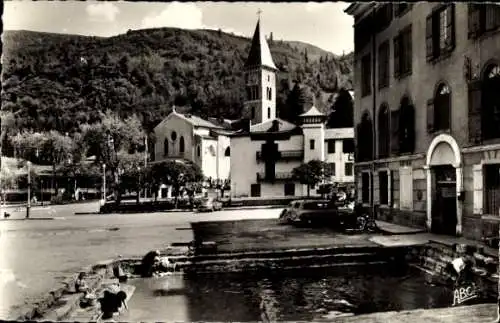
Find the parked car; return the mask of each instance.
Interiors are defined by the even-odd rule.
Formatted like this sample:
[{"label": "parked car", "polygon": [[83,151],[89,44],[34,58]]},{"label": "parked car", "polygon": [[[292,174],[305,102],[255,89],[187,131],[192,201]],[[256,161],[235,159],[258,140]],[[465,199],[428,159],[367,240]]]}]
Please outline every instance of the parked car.
[{"label": "parked car", "polygon": [[320,222],[333,224],[338,218],[337,206],[329,200],[297,200],[292,202],[284,209],[280,215],[280,223],[297,223],[308,224]]},{"label": "parked car", "polygon": [[203,200],[202,198],[201,204],[198,208],[198,211],[201,212],[207,211],[209,212],[214,211],[218,211],[222,209],[222,202],[219,201],[219,200],[212,198],[204,198]]}]

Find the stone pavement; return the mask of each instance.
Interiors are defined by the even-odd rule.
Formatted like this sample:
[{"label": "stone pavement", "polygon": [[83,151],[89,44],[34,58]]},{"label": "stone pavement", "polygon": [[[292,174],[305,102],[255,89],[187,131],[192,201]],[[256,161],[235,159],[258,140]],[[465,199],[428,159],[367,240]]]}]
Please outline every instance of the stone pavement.
[{"label": "stone pavement", "polygon": [[376,220],[377,227],[382,231],[391,234],[395,235],[396,234],[402,234],[421,233],[426,232],[426,229],[414,228],[409,227],[378,220]]},{"label": "stone pavement", "polygon": [[355,316],[324,318],[321,322],[356,323],[414,323],[418,322],[433,323],[453,323],[464,322],[471,323],[496,323],[497,313],[497,304],[479,304],[481,305],[462,306],[460,307],[433,309],[422,309],[409,311],[389,312],[384,312]]}]

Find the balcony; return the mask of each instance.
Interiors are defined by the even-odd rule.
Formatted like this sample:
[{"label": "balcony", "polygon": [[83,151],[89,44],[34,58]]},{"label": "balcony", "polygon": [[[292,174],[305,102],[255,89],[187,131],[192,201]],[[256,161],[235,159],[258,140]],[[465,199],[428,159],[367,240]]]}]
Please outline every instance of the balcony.
[{"label": "balcony", "polygon": [[[276,160],[301,160],[305,157],[304,156],[303,150],[286,150],[288,151],[283,151],[279,152],[279,156]],[[257,151],[256,154],[256,160],[259,161],[263,161],[262,155],[262,151]]]},{"label": "balcony", "polygon": [[259,172],[256,174],[257,178],[257,182],[267,182],[286,181],[294,181],[293,176],[291,172],[275,172],[275,175],[274,179],[270,179],[266,178],[265,173],[266,172]]}]

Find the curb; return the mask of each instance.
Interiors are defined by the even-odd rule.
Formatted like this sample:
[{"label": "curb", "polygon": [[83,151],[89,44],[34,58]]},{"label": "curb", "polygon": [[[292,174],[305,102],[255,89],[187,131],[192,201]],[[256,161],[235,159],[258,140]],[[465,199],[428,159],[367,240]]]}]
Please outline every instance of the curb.
[{"label": "curb", "polygon": [[63,217],[40,217],[36,218],[14,218],[12,219],[8,218],[4,218],[0,219],[0,221],[26,221],[45,220],[64,220],[67,218]]},{"label": "curb", "polygon": [[[203,213],[201,212],[197,212],[197,210],[189,209],[171,209],[169,210],[158,210],[145,212],[127,211],[115,212],[107,213],[109,212],[104,213],[98,212],[81,212],[73,213],[76,215],[99,215],[122,214],[136,214],[141,213],[146,214],[153,213]],[[276,209],[280,209],[286,207],[286,205],[277,205],[275,206],[252,206],[230,207],[225,207],[220,211],[244,210],[253,210]],[[218,210],[214,212],[219,212]],[[204,214],[208,212],[203,212]]]}]

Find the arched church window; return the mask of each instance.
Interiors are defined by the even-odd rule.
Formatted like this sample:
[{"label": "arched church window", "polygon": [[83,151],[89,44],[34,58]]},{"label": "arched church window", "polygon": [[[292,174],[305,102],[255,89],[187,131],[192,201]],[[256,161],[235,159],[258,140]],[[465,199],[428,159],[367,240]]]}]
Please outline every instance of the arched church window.
[{"label": "arched church window", "polygon": [[179,151],[180,153],[184,153],[185,149],[185,145],[184,138],[182,135],[180,138],[179,147]]},{"label": "arched church window", "polygon": [[200,157],[201,155],[201,148],[199,144],[197,147],[197,156]]},{"label": "arched church window", "polygon": [[500,67],[497,65],[491,65],[486,71],[482,87],[482,125],[484,137],[486,139],[500,138],[500,97],[498,94],[500,90]]},{"label": "arched church window", "polygon": [[400,105],[399,120],[399,153],[413,153],[415,144],[415,113],[414,108],[409,98],[406,96],[402,98]]},{"label": "arched church window", "polygon": [[379,158],[383,158],[388,157],[389,153],[390,143],[390,116],[389,109],[388,105],[384,103],[380,107],[378,118],[378,137],[379,141],[378,154]]},{"label": "arched church window", "polygon": [[251,109],[251,118],[254,119],[255,117],[255,106],[252,106]]},{"label": "arched church window", "polygon": [[271,109],[272,108],[268,107],[267,114],[268,119],[272,118],[271,117]]},{"label": "arched church window", "polygon": [[229,157],[230,155],[230,147],[227,147],[225,150],[224,156]]},{"label": "arched church window", "polygon": [[168,156],[168,140],[166,137],[164,140],[163,150],[164,152],[164,156]]},{"label": "arched church window", "polygon": [[451,110],[451,92],[449,87],[445,83],[441,83],[437,88],[434,98],[434,130],[446,130],[450,128]]},{"label": "arched church window", "polygon": [[172,141],[175,141],[177,138],[177,133],[174,131],[172,131],[171,136]]}]

